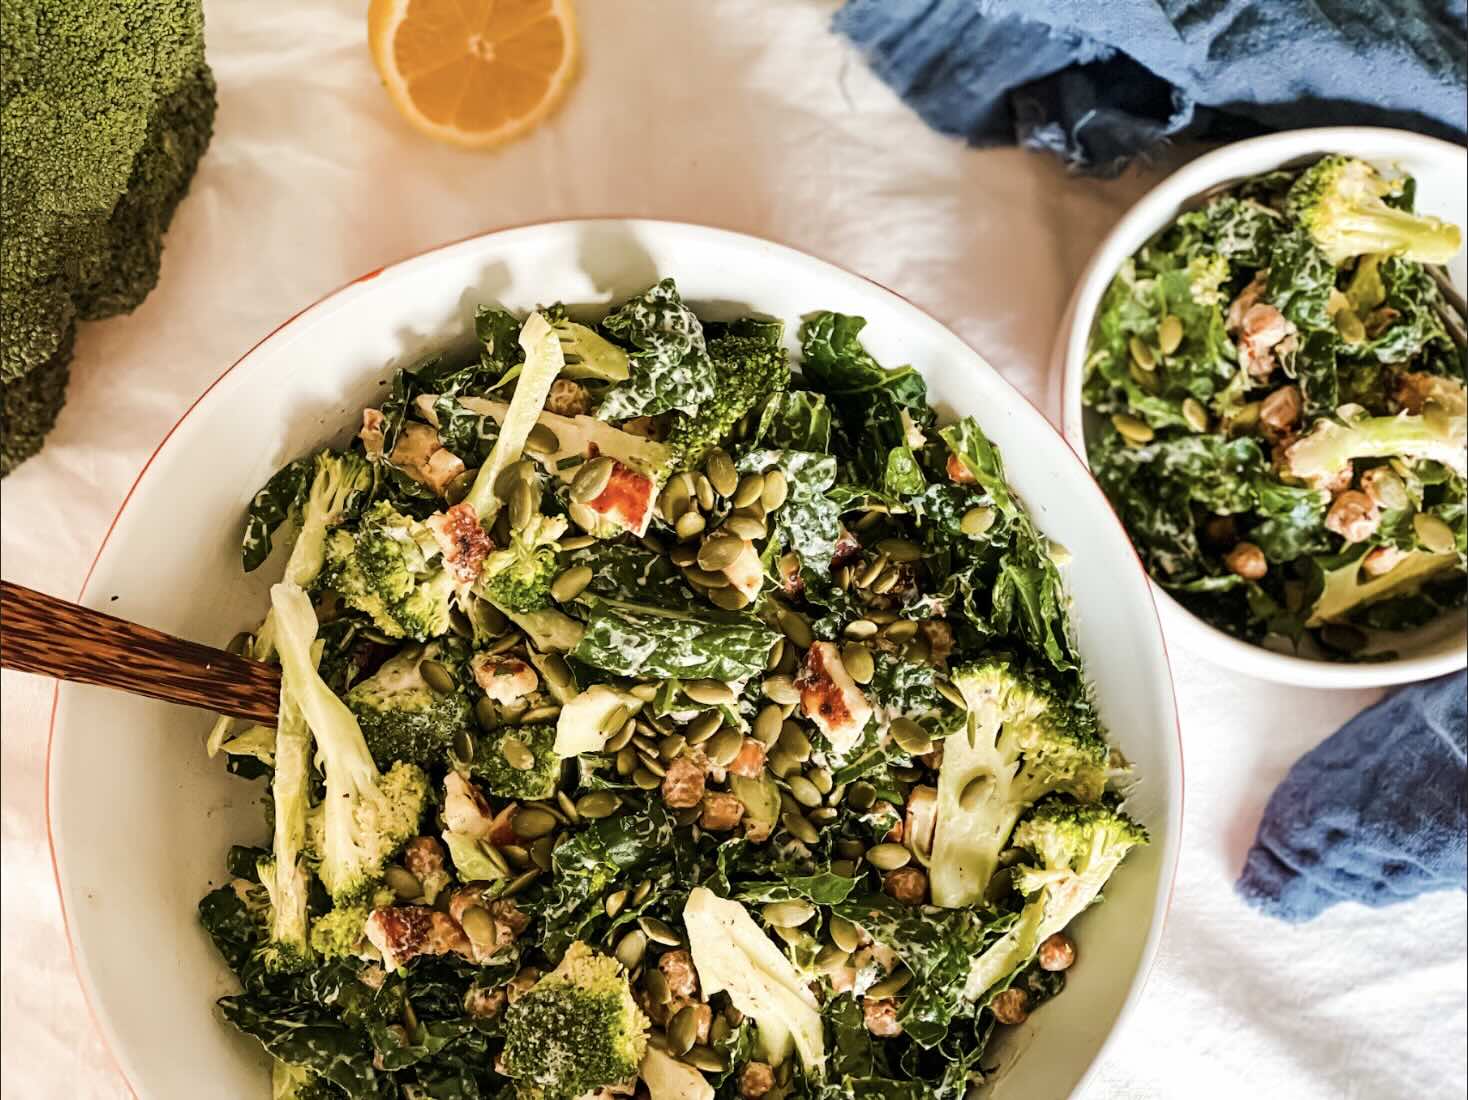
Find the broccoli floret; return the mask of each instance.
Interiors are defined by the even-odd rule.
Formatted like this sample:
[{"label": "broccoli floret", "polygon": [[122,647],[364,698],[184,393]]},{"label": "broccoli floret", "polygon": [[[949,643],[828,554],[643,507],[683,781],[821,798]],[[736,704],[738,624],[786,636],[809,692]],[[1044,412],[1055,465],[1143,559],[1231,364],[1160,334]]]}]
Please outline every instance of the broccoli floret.
[{"label": "broccoli floret", "polygon": [[626,974],[615,959],[599,954],[578,940],[569,947],[560,964],[507,1008],[503,1057],[505,1072],[519,1083],[519,1094],[543,1100],[575,1100],[592,1090],[625,1082],[635,1077],[646,1050],[648,1021],[631,996]]},{"label": "broccoli floret", "polygon": [[[555,752],[556,726],[548,724],[534,724],[503,728],[496,737],[479,739],[468,769],[471,775],[482,782],[489,792],[501,798],[532,800],[546,799],[554,795],[560,775],[561,757]],[[520,769],[511,764],[503,751],[504,741],[510,738],[517,740],[531,753],[534,762],[530,768]]]},{"label": "broccoli floret", "polygon": [[326,543],[326,566],[322,573],[322,584],[341,595],[348,605],[371,616],[377,628],[392,637],[410,637],[421,642],[444,634],[449,628],[450,601],[454,593],[453,576],[442,566],[441,551],[428,526],[399,513],[383,500],[364,512],[355,535],[341,528],[331,533]]},{"label": "broccoli floret", "polygon": [[1086,702],[1062,697],[1049,682],[1020,671],[1006,660],[997,658],[958,669],[952,677],[968,704],[967,726],[946,739],[939,775],[935,829],[929,861],[933,903],[948,907],[970,906],[981,900],[1017,820],[1031,805],[1049,793],[1061,791],[1091,802],[1103,794],[1110,751]]},{"label": "broccoli floret", "polygon": [[325,776],[325,797],[308,822],[319,862],[318,873],[337,905],[353,904],[370,892],[381,877],[385,864],[416,834],[428,797],[428,778],[420,767],[398,762],[385,774],[379,772],[351,710],[329,688],[316,671],[310,654],[318,623],[309,599],[298,586],[277,583],[271,590],[277,646],[282,668],[283,693],[299,707],[313,736]]},{"label": "broccoli floret", "polygon": [[423,661],[439,657],[437,645],[408,647],[384,663],[375,674],[352,687],[345,696],[375,762],[382,768],[400,760],[426,767],[445,760],[458,733],[472,729],[472,707],[465,692],[458,688],[442,694],[434,690],[420,672]]},{"label": "broccoli floret", "polygon": [[313,584],[324,566],[328,528],[338,526],[361,498],[373,485],[373,471],[364,456],[353,452],[341,453],[324,450],[315,455],[312,482],[296,518],[300,528],[284,573],[286,580],[303,588]]},{"label": "broccoli floret", "polygon": [[522,528],[512,531],[508,547],[490,554],[484,561],[480,579],[485,592],[494,603],[511,612],[524,613],[541,610],[551,606],[550,587],[558,572],[558,540],[565,531],[566,523],[562,518],[536,514]]},{"label": "broccoli floret", "polygon": [[1015,875],[1016,888],[1028,899],[1015,924],[974,962],[967,981],[966,996],[975,1002],[993,994],[1028,963],[1046,938],[1063,929],[1097,898],[1109,878],[1131,848],[1148,842],[1146,830],[1116,810],[1100,803],[1082,804],[1057,795],[1040,803],[1014,831],[1014,845],[1035,854],[1037,865],[1019,867]]},{"label": "broccoli floret", "polygon": [[1411,460],[1433,460],[1463,476],[1468,465],[1468,415],[1433,407],[1418,415],[1404,412],[1395,416],[1360,416],[1348,420],[1322,419],[1306,434],[1287,447],[1281,473],[1316,486],[1331,481],[1352,459],[1401,457]]},{"label": "broccoli floret", "polygon": [[310,947],[324,960],[356,955],[365,938],[365,924],[373,908],[378,904],[390,904],[392,900],[391,891],[383,891],[386,896],[373,897],[371,901],[355,904],[338,905],[312,922],[310,928]]},{"label": "broccoli floret", "polygon": [[56,0],[21,0],[6,6],[0,52],[0,176],[6,183],[0,194],[0,377],[6,388],[6,435],[0,472],[6,472],[37,448],[63,399],[65,370],[74,321],[110,316],[134,308],[156,283],[163,234],[209,140],[215,104],[213,80],[204,59],[203,19],[199,0],[155,0],[142,4],[105,0],[80,5]]},{"label": "broccoli floret", "polygon": [[1382,199],[1394,193],[1397,185],[1383,178],[1370,164],[1356,158],[1334,155],[1323,158],[1300,176],[1292,186],[1286,200],[1287,213],[1304,225],[1319,249],[1337,266],[1353,256],[1371,253],[1397,254],[1422,263],[1439,264],[1448,262],[1462,246],[1460,227],[1431,216],[1417,215],[1390,206]]},{"label": "broccoli floret", "polygon": [[44,438],[53,426],[65,401],[75,329],[68,326],[51,358],[17,377],[0,381],[3,399],[0,409],[0,477],[5,476],[41,448]]},{"label": "broccoli floret", "polygon": [[275,770],[272,781],[274,832],[272,855],[257,861],[257,873],[270,898],[271,910],[269,941],[264,953],[266,968],[273,972],[298,972],[311,964],[307,909],[309,875],[304,856],[309,799],[311,732],[297,704],[283,695],[276,733]]},{"label": "broccoli floret", "polygon": [[709,341],[708,349],[714,368],[714,397],[700,404],[697,415],[677,414],[665,443],[676,455],[678,468],[691,469],[699,467],[708,453],[726,439],[742,417],[773,394],[789,387],[790,373],[787,355],[783,347],[757,337],[736,334],[719,337]]}]

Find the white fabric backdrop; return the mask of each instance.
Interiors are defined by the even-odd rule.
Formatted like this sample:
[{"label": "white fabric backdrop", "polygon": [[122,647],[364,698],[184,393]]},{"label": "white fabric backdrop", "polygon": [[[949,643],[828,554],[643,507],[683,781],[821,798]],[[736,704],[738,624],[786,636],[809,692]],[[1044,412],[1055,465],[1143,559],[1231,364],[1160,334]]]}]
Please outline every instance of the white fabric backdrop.
[{"label": "white fabric backdrop", "polygon": [[[214,141],[169,236],[160,286],[134,315],[81,329],[69,403],[45,452],[2,483],[4,577],[73,598],[107,525],[142,463],[183,410],[214,377],[286,316],[358,274],[426,247],[500,225],[563,216],[625,213],[705,222],[783,240],[892,286],[949,324],[1035,402],[1046,404],[1048,351],[1071,286],[1098,240],[1131,202],[1185,154],[1112,183],[1069,178],[1052,160],[1012,150],[974,151],[927,131],[826,27],[833,2],[733,0],[715,4],[583,0],[584,74],[563,111],[530,138],[489,156],[433,145],[398,122],[365,52],[363,4],[341,0],[208,3],[208,52],[218,80],[220,105]],[[1234,1097],[1243,1092],[1298,1099],[1462,1096],[1465,1078],[1465,903],[1463,894],[1440,895],[1383,913],[1343,906],[1305,929],[1289,929],[1251,913],[1230,892],[1266,797],[1292,761],[1371,699],[1370,694],[1309,692],[1264,685],[1211,668],[1173,647],[1187,763],[1186,847],[1161,957],[1140,1011],[1103,1069],[1090,1097]],[[44,748],[52,688],[36,678],[3,675],[3,1095],[21,1098],[114,1098],[128,1095],[94,1032],[70,967],[47,850],[43,812]]]}]

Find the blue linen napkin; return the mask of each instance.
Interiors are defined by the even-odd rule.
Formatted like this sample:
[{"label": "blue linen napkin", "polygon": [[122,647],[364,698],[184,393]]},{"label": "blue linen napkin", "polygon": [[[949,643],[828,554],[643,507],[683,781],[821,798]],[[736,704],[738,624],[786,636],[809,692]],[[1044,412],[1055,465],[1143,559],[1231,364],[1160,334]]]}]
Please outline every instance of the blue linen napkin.
[{"label": "blue linen napkin", "polygon": [[1266,130],[1348,124],[1409,128],[1463,143],[1468,134],[1468,0],[1088,0],[847,0],[832,24],[862,50],[875,71],[934,128],[980,145],[1019,144],[1056,153],[1075,169],[1113,175],[1131,158],[1170,138],[1229,139]]},{"label": "blue linen napkin", "polygon": [[1265,913],[1292,923],[1308,921],[1338,902],[1351,901],[1378,908],[1434,891],[1468,888],[1468,812],[1465,808],[1465,784],[1468,780],[1468,675],[1460,673],[1406,687],[1361,713],[1296,763],[1267,803],[1257,837],[1236,887],[1242,897]]}]

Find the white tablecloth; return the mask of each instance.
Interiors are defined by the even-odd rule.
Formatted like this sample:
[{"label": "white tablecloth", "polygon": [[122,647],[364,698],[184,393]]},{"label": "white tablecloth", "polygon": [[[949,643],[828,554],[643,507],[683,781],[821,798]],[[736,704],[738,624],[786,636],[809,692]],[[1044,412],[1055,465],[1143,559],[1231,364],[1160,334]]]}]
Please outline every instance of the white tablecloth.
[{"label": "white tablecloth", "polygon": [[[975,151],[927,131],[826,27],[833,4],[808,0],[724,0],[719,4],[582,0],[585,70],[564,109],[534,135],[495,154],[473,154],[429,143],[398,121],[368,60],[360,2],[261,0],[207,5],[208,45],[220,97],[215,139],[169,235],[160,286],[134,315],[81,329],[68,405],[45,451],[2,483],[4,577],[72,598],[107,526],[142,463],[177,417],[214,377],[286,316],[358,274],[428,246],[501,225],[575,215],[630,214],[705,222],[782,240],[875,278],[930,310],[976,347],[1033,401],[1046,403],[1048,351],[1070,288],[1100,236],[1164,170],[1160,165],[1109,183],[1070,178],[1050,159],[1013,150]],[[1142,1006],[1091,1089],[1090,1097],[1461,1097],[1465,1079],[1465,896],[1440,895],[1384,912],[1342,906],[1305,929],[1290,929],[1249,912],[1230,892],[1266,797],[1292,761],[1371,699],[1368,693],[1314,693],[1262,684],[1209,667],[1173,646],[1187,763],[1186,846],[1161,956]],[[6,672],[3,681],[3,1095],[29,1099],[127,1096],[92,1026],[68,961],[44,831],[42,769],[52,687],[36,678]]]}]

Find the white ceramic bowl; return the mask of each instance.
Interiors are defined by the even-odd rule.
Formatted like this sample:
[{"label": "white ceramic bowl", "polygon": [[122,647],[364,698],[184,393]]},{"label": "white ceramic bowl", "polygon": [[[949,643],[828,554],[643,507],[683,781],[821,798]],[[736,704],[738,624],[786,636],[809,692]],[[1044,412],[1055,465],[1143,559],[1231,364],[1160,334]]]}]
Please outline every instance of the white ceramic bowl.
[{"label": "white ceramic bowl", "polygon": [[[1175,706],[1161,632],[1145,577],[1106,501],[1061,439],[983,360],[946,329],[895,294],[825,263],[762,240],[685,224],[592,220],[525,226],[453,244],[364,277],[306,310],[269,336],[215,382],[172,430],[140,475],[104,542],[83,592],[85,603],[191,638],[220,644],[262,615],[270,576],[241,574],[237,546],[251,493],[284,461],[350,433],[364,405],[380,400],[390,365],[469,341],[474,305],[494,301],[519,312],[557,300],[590,305],[623,299],[668,274],[705,316],[760,311],[791,321],[814,309],[831,308],[868,317],[867,344],[885,363],[916,363],[944,415],[973,414],[1003,449],[1012,480],[1046,532],[1075,550],[1070,572],[1079,638],[1109,728],[1140,776],[1130,809],[1150,829],[1154,843],[1132,856],[1107,892],[1108,903],[1081,919],[1081,959],[1066,993],[1015,1034],[999,1096],[1060,1098],[1081,1087],[1114,1029],[1138,997],[1157,944],[1174,874],[1181,822],[1182,774]],[[95,689],[64,684],[58,692],[49,758],[49,818],[58,882],[79,976],[103,1035],[137,1094],[150,1100],[196,1100],[198,1096],[267,1097],[265,1062],[256,1044],[218,1021],[211,1003],[234,983],[195,919],[197,899],[225,877],[222,861],[229,844],[266,842],[257,786],[232,778],[202,751],[207,715]]]},{"label": "white ceramic bowl", "polygon": [[[1323,128],[1282,133],[1236,143],[1204,155],[1174,173],[1133,206],[1098,247],[1075,290],[1052,355],[1052,371],[1061,378],[1063,433],[1084,460],[1087,452],[1087,432],[1098,420],[1082,406],[1082,388],[1087,347],[1095,313],[1107,287],[1124,260],[1210,188],[1282,167],[1300,166],[1331,152],[1355,155],[1381,167],[1400,169],[1417,178],[1417,209],[1468,227],[1468,150],[1445,142],[1402,131],[1368,128]],[[1314,660],[1274,651],[1237,639],[1195,617],[1160,586],[1152,586],[1170,636],[1222,665],[1265,679],[1319,688],[1357,688],[1411,682],[1453,671],[1468,663],[1468,618],[1461,609],[1393,643],[1397,659],[1351,664]],[[1455,286],[1466,286],[1464,251],[1448,266]]]}]

